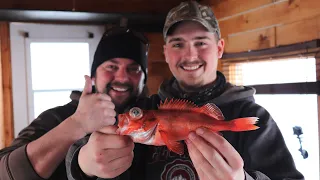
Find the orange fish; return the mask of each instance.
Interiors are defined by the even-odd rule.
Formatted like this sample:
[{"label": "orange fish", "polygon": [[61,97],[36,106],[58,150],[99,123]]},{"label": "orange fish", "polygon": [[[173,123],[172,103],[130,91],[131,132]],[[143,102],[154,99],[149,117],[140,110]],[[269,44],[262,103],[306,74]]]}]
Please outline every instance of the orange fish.
[{"label": "orange fish", "polygon": [[221,111],[216,105],[209,103],[201,107],[196,106],[195,104],[186,100],[166,100],[165,102],[160,104],[158,110],[143,110],[137,107],[131,108],[129,112],[118,115],[119,124],[118,122],[118,133],[121,135],[127,135],[131,136],[134,142],[144,144],[158,146],[166,145],[168,149],[180,155],[184,154],[184,149],[183,144],[178,141],[185,140],[190,132],[195,130],[200,127],[205,127],[215,132],[222,131],[244,131],[255,130],[260,128],[254,124],[258,121],[258,117],[250,117],[240,118],[229,121],[224,121],[224,117]]}]

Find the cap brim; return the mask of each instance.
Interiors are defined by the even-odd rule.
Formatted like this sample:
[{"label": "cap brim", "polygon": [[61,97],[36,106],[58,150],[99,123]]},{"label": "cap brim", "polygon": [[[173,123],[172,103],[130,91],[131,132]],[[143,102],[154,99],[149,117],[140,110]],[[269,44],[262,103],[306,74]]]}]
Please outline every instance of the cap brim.
[{"label": "cap brim", "polygon": [[192,21],[197,22],[201,24],[203,26],[210,32],[214,32],[216,31],[215,28],[214,28],[206,21],[202,19],[193,17],[188,17],[190,18],[185,17],[183,18],[181,18],[175,21],[174,21],[168,25],[168,28],[163,32],[164,40],[167,38],[167,34],[174,24],[175,25],[177,23],[185,21]]}]

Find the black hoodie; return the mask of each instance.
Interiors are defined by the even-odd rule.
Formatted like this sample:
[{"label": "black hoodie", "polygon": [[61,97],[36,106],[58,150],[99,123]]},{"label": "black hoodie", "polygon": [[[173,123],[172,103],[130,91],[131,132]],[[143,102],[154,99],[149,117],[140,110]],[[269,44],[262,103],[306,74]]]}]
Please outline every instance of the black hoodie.
[{"label": "black hoodie", "polygon": [[[247,180],[304,180],[303,176],[296,168],[292,157],[286,146],[281,133],[277,125],[269,113],[262,107],[255,103],[254,99],[255,89],[248,87],[235,86],[225,82],[224,76],[218,72],[218,80],[210,87],[203,89],[199,94],[189,94],[181,92],[174,78],[162,84],[159,90],[158,97],[154,95],[148,100],[140,101],[145,103],[141,107],[150,108],[151,106],[156,107],[160,99],[163,101],[168,98],[183,98],[192,100],[198,105],[202,105],[208,103],[214,103],[220,108],[226,121],[242,117],[258,117],[259,121],[257,125],[260,127],[258,130],[245,132],[222,132],[223,136],[239,153],[244,161],[244,168]],[[187,153],[181,156],[169,151],[166,146],[157,147],[155,146],[147,146],[136,144],[135,149],[135,157],[131,168],[116,179],[127,180],[143,179],[148,180],[169,179],[177,180],[184,179],[193,180],[198,179],[197,174],[191,160]],[[69,151],[67,159],[67,170],[69,179],[86,179],[77,165],[77,154],[80,148],[87,140],[83,140],[79,143],[74,145]]]}]

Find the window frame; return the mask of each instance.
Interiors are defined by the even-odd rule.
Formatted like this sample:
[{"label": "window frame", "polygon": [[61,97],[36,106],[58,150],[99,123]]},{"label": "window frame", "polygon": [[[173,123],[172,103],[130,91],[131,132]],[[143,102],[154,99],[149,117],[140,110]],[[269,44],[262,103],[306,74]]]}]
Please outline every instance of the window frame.
[{"label": "window frame", "polygon": [[55,42],[59,41],[68,42],[89,42],[89,68],[91,68],[91,64],[95,50],[105,29],[105,27],[101,25],[72,25],[50,24],[26,23],[19,23],[13,22],[9,24],[10,29],[11,51],[12,76],[13,106],[14,138],[16,137],[21,130],[27,126],[34,120],[33,115],[33,100],[31,76],[30,47],[26,48],[28,44],[32,40],[41,42]]}]

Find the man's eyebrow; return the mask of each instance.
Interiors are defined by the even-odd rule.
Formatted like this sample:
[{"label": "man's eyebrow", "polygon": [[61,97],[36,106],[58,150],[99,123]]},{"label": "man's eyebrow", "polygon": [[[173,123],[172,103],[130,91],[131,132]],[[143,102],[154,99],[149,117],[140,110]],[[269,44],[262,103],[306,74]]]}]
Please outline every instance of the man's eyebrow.
[{"label": "man's eyebrow", "polygon": [[211,39],[207,36],[198,36],[192,39],[195,40],[201,40],[206,39],[210,40]]},{"label": "man's eyebrow", "polygon": [[171,38],[168,43],[174,42],[177,41],[183,41],[183,39],[179,37],[175,37],[177,38]]},{"label": "man's eyebrow", "polygon": [[119,64],[119,62],[113,59],[110,59],[109,61],[116,64]]},{"label": "man's eyebrow", "polygon": [[139,66],[141,65],[136,62],[133,62],[128,65],[130,66]]},{"label": "man's eyebrow", "polygon": [[[206,36],[197,36],[191,39],[194,40],[204,40],[205,39],[210,40],[210,37]],[[184,39],[180,37],[178,37],[170,39],[168,43],[175,42],[183,41]]]}]

